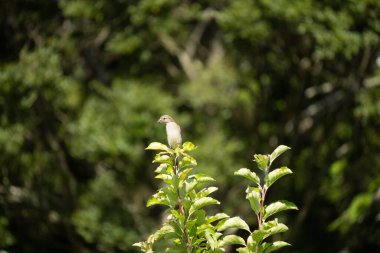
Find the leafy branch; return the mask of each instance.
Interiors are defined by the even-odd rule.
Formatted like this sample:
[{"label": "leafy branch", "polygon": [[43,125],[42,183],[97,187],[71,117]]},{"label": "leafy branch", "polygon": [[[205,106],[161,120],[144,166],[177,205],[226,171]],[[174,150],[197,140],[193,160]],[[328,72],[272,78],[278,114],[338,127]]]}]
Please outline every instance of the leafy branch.
[{"label": "leafy branch", "polygon": [[211,216],[206,215],[204,207],[215,204],[219,204],[218,200],[208,196],[218,189],[215,187],[200,187],[207,183],[216,180],[204,174],[189,174],[197,164],[196,160],[187,153],[197,148],[192,142],[187,142],[174,150],[161,143],[153,142],[145,149],[161,151],[154,158],[153,163],[160,164],[155,171],[157,174],[156,178],[160,179],[164,182],[164,186],[159,189],[147,202],[147,206],[151,206],[159,204],[167,206],[169,214],[166,221],[160,229],[153,234],[144,242],[135,243],[134,246],[140,247],[143,252],[153,252],[154,243],[159,239],[164,237],[168,239],[169,244],[166,251],[173,251],[191,253],[210,252],[212,253],[223,252],[222,246],[220,242],[221,233],[217,232],[217,227],[212,224],[227,219],[228,215],[221,213]]},{"label": "leafy branch", "polygon": [[[268,237],[289,230],[285,224],[279,223],[277,219],[269,219],[274,215],[279,212],[291,209],[297,210],[296,204],[283,200],[266,205],[265,198],[269,187],[282,177],[293,172],[288,168],[283,167],[270,171],[271,163],[289,148],[282,145],[278,147],[269,155],[254,154],[254,160],[264,175],[263,185],[255,172],[245,168],[236,171],[235,175],[242,176],[248,179],[255,186],[247,186],[246,197],[249,201],[252,209],[257,217],[258,229],[251,231],[248,224],[241,217],[230,217],[224,213],[208,216],[203,208],[220,202],[208,196],[218,189],[214,187],[203,187],[204,183],[215,181],[214,179],[204,174],[194,174],[190,173],[197,164],[196,160],[188,154],[197,147],[189,141],[174,150],[161,143],[153,142],[145,149],[161,151],[154,158],[153,163],[159,164],[156,170],[157,178],[162,180],[165,184],[147,201],[147,206],[160,204],[168,207],[168,217],[160,229],[148,237],[147,241],[133,244],[145,252],[152,253],[154,244],[159,239],[166,238],[168,243],[166,251],[193,253],[219,253],[225,251],[224,247],[228,245],[243,245],[236,250],[241,253],[268,253],[289,245],[287,242],[281,241],[271,242],[265,241]],[[242,229],[250,232],[247,241],[236,235],[223,235],[222,232],[230,229]]]},{"label": "leafy branch", "polygon": [[247,178],[255,186],[249,186],[246,190],[246,197],[249,201],[252,209],[257,217],[258,225],[258,229],[252,232],[248,238],[245,247],[238,248],[238,252],[243,253],[268,253],[289,245],[289,243],[282,241],[270,242],[266,242],[265,239],[275,234],[287,231],[288,227],[284,223],[279,223],[277,219],[269,220],[270,217],[279,212],[292,209],[294,210],[298,210],[295,204],[291,202],[283,200],[277,201],[268,205],[265,205],[265,200],[268,189],[272,185],[279,179],[288,174],[292,174],[292,171],[288,167],[283,167],[270,171],[270,168],[274,160],[290,148],[281,144],[269,155],[254,154],[254,160],[257,166],[264,174],[264,184],[262,184],[258,175],[254,172],[246,168],[240,169],[233,174]]}]

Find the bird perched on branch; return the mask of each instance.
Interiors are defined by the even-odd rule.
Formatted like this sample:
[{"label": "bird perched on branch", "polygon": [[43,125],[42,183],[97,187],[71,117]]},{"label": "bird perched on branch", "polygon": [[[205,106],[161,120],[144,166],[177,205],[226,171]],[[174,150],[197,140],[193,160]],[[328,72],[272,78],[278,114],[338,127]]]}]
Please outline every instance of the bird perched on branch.
[{"label": "bird perched on branch", "polygon": [[179,146],[182,142],[181,131],[180,126],[175,122],[173,118],[168,115],[162,115],[158,121],[159,123],[166,124],[166,126],[167,140],[170,147],[174,149]]}]

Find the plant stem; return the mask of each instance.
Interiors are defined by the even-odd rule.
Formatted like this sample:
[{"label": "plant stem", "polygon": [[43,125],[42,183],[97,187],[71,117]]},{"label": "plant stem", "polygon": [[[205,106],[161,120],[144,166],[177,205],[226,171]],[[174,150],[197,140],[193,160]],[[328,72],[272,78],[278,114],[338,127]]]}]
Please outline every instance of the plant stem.
[{"label": "plant stem", "polygon": [[[258,222],[259,230],[262,226],[263,222],[263,216],[264,208],[265,198],[267,190],[264,186],[261,191],[261,204],[260,211],[258,217]],[[257,253],[259,249],[259,245],[256,245],[256,249],[255,253]]]},{"label": "plant stem", "polygon": [[[258,222],[259,230],[262,227],[263,223],[263,216],[265,200],[267,189],[265,185],[266,184],[264,184],[261,189],[261,203],[260,210],[258,218]],[[266,166],[265,173],[265,179],[267,179],[268,175],[269,168],[270,164]],[[259,249],[259,245],[256,245],[256,249],[255,253],[257,253]]]},{"label": "plant stem", "polygon": [[[186,221],[185,212],[180,194],[179,188],[177,188],[177,198],[179,211],[184,221],[182,225],[181,223],[181,229],[183,233],[183,239],[185,243],[186,249],[186,253],[191,253],[191,244],[189,236],[187,230],[186,225]],[[174,164],[174,170],[176,175],[178,175],[178,170],[177,159],[178,157],[179,156],[175,155]]]},{"label": "plant stem", "polygon": [[[263,223],[263,218],[264,206],[265,200],[267,189],[265,185],[266,184],[264,184],[261,189],[261,204],[258,220],[258,222],[259,227],[260,229]],[[269,168],[271,164],[271,162],[269,162],[269,163],[266,167],[264,171],[265,175],[265,181],[267,180],[268,176]]]},{"label": "plant stem", "polygon": [[267,190],[264,186],[261,191],[261,205],[259,215],[258,221],[259,225],[259,227],[260,229],[263,223],[263,216],[264,208],[265,198]]}]

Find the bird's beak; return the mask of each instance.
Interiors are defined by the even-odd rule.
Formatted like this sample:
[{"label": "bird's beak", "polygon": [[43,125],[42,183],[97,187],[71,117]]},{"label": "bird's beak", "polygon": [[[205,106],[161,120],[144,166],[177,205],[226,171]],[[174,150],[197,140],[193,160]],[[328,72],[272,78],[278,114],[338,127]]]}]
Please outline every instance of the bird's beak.
[{"label": "bird's beak", "polygon": [[161,123],[161,119],[158,119],[157,123]]}]

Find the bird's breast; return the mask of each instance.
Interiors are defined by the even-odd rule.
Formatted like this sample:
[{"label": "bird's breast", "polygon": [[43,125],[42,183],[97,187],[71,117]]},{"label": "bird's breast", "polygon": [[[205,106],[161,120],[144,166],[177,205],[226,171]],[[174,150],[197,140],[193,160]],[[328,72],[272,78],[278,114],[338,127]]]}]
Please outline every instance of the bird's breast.
[{"label": "bird's breast", "polygon": [[168,141],[169,145],[173,148],[177,146],[182,142],[181,133],[180,127],[174,122],[171,122],[166,124],[166,129]]}]

